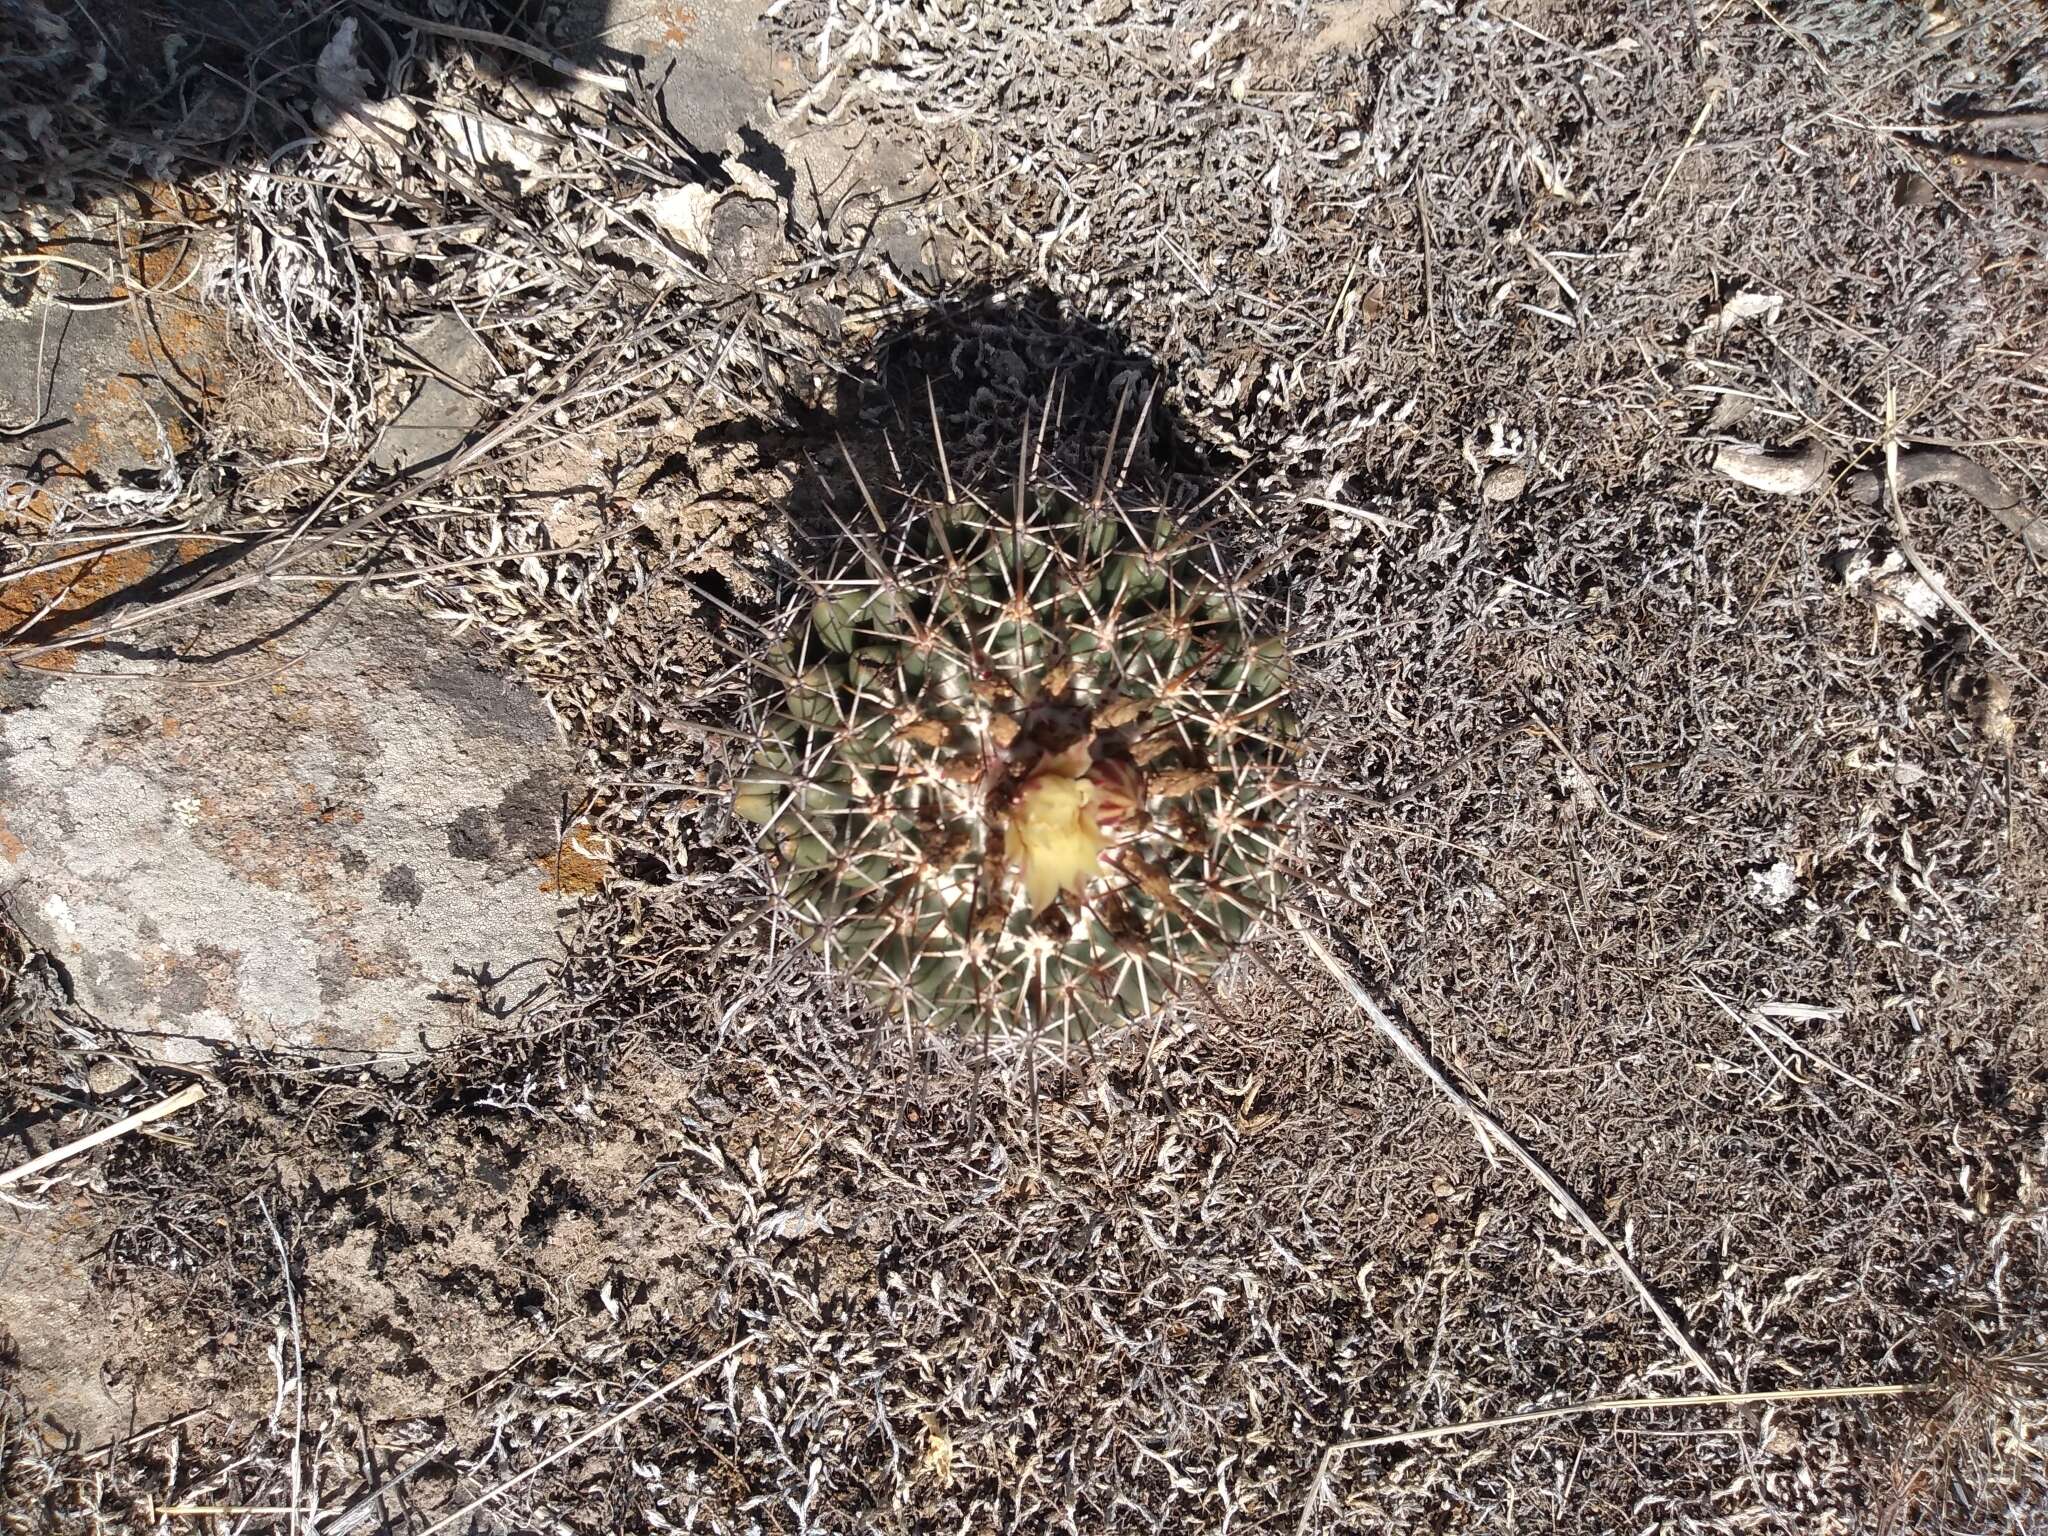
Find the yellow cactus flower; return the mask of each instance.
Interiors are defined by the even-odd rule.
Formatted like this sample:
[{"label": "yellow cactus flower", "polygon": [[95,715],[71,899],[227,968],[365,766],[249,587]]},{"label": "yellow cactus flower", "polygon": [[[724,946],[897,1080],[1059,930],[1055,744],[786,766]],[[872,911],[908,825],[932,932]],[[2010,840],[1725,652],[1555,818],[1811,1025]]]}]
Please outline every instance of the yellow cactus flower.
[{"label": "yellow cactus flower", "polygon": [[1097,872],[1101,854],[1108,841],[1096,819],[1098,787],[1087,779],[1045,769],[1027,781],[1012,811],[1005,833],[1005,854],[1022,871],[1028,900],[1034,913],[1053,903],[1063,892],[1081,893]]}]

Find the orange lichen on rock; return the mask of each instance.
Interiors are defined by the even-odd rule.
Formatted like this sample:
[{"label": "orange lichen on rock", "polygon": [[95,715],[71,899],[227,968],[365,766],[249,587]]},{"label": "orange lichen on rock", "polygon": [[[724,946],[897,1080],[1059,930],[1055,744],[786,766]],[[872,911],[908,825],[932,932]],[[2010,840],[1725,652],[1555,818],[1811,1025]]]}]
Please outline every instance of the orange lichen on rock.
[{"label": "orange lichen on rock", "polygon": [[47,397],[33,401],[43,419],[42,457],[50,466],[40,492],[17,510],[48,523],[67,477],[101,489],[129,471],[162,469],[166,455],[186,453],[197,441],[193,411],[212,408],[222,395],[221,380],[231,359],[226,321],[200,303],[198,273],[210,244],[198,227],[217,215],[210,205],[173,185],[144,184],[121,198],[67,221],[36,247],[70,291],[98,299],[130,302],[78,312],[65,351],[49,373]]},{"label": "orange lichen on rock", "polygon": [[[65,465],[78,478],[107,477],[127,468],[155,463],[160,457],[166,442],[175,453],[191,445],[190,429],[174,415],[151,413],[143,381],[120,373],[82,386],[72,410],[79,425],[79,437],[62,452]],[[130,342],[132,352],[140,343]]]},{"label": "orange lichen on rock", "polygon": [[663,40],[671,48],[682,48],[689,44],[693,27],[697,20],[697,16],[683,5],[673,4],[666,8],[663,18]]},{"label": "orange lichen on rock", "polygon": [[[195,233],[195,227],[213,222],[219,215],[213,204],[197,191],[170,183],[144,182],[132,188],[140,198],[141,226],[124,232],[128,260],[122,276],[147,294],[189,279],[195,272],[205,251],[204,237]],[[127,288],[115,289],[115,297],[128,297]]]},{"label": "orange lichen on rock", "polygon": [[[220,395],[218,363],[227,345],[227,331],[220,319],[177,301],[154,306],[145,324],[127,342],[131,358],[148,371],[174,380],[204,403],[214,402]],[[189,431],[185,422],[174,414],[164,422],[175,450],[189,445]]]},{"label": "orange lichen on rock", "polygon": [[543,874],[540,889],[544,892],[580,897],[596,892],[611,872],[608,856],[589,852],[578,846],[574,839],[565,841],[557,851],[536,861]]},{"label": "orange lichen on rock", "polygon": [[[79,563],[10,580],[0,573],[0,634],[11,644],[36,644],[59,638],[70,622],[103,601],[137,585],[155,573],[156,561],[148,550],[111,547],[107,551]],[[67,650],[25,660],[22,665],[48,670],[65,670],[75,663],[75,654]]]}]

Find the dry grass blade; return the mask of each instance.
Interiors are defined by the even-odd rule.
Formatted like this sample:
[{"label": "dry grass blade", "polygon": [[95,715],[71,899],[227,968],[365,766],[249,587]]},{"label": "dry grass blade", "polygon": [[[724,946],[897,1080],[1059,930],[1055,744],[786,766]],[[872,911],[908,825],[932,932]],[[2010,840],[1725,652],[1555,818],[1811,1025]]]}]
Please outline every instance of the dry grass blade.
[{"label": "dry grass blade", "polygon": [[553,50],[535,46],[497,32],[454,24],[400,11],[377,0],[356,0],[362,8],[385,19],[422,32],[511,52],[586,84],[608,91],[629,91],[634,88],[632,80],[582,67]]},{"label": "dry grass blade", "polygon": [[1328,1444],[1319,1459],[1316,1474],[1296,1534],[1306,1532],[1319,1503],[1329,1463],[1341,1453],[1377,1447],[1428,1443],[1493,1430],[1592,1415],[1798,1402],[1901,1397],[1935,1390],[1927,1384],[1910,1383],[1697,1394],[1662,1397],[1609,1398],[1528,1410],[1512,1414],[1344,1439]]},{"label": "dry grass blade", "polygon": [[753,1340],[744,1339],[694,1365],[673,1379],[618,1410],[531,1466],[485,1491],[460,1508],[436,1521],[421,1532],[419,1536],[432,1536],[457,1524],[511,1490],[520,1486],[590,1442],[631,1419],[746,1348]]},{"label": "dry grass blade", "polygon": [[[302,1510],[304,1473],[305,1387],[304,1342],[290,1248],[267,1203],[259,1195],[257,1204],[278,1256],[280,1278],[284,1293],[290,1329],[293,1401],[292,1435],[289,1468],[290,1489],[289,1528],[293,1536],[298,1536],[303,1519],[317,1517],[317,1511]],[[277,1368],[284,1368],[281,1348]]]},{"label": "dry grass blade", "polygon": [[1704,982],[1694,978],[1693,986],[1739,1024],[1749,1029],[1761,1029],[1795,1052],[1822,1067],[1841,1080],[1896,1108],[1904,1108],[1903,1101],[1852,1073],[1800,1042],[1779,1026],[1755,1011],[1744,1012]]},{"label": "dry grass blade", "polygon": [[1730,1407],[1773,1403],[1898,1397],[1935,1390],[1926,1383],[1907,1383],[1605,1399],[1533,1409],[1502,1416],[1345,1439],[1327,1446],[1325,1456],[1380,1446],[1425,1443],[1489,1430],[1594,1414],[1724,1406]]},{"label": "dry grass blade", "polygon": [[1349,967],[1344,965],[1294,908],[1288,908],[1286,917],[1317,959],[1352,998],[1383,1037],[1471,1121],[1483,1140],[1489,1140],[1514,1156],[1554,1200],[1558,1202],[1611,1259],[1654,1316],[1662,1329],[1699,1374],[1719,1388],[1721,1378],[1688,1337],[1684,1327],[1580,1202],[1500,1121],[1451,1082],[1382,1008]]},{"label": "dry grass blade", "polygon": [[194,1083],[176,1094],[75,1141],[46,1152],[14,1168],[0,1172],[0,1188],[32,1177],[55,1165],[192,1106],[204,1099],[208,1090],[204,1084]]}]

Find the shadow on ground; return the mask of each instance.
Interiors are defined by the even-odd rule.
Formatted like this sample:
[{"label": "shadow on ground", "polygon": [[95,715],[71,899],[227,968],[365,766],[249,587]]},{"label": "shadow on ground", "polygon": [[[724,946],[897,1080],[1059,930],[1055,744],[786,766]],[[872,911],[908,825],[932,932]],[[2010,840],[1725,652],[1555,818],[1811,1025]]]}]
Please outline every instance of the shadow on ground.
[{"label": "shadow on ground", "polygon": [[16,208],[59,211],[137,178],[158,179],[232,163],[262,163],[326,128],[325,114],[354,94],[376,101],[407,56],[422,48],[461,51],[492,76],[529,75],[545,85],[627,80],[665,55],[692,91],[698,125],[736,130],[755,97],[746,79],[749,7],[675,5],[656,0],[580,0],[548,30],[535,25],[540,6],[521,0],[474,0],[446,19],[409,0],[249,5],[220,0],[6,0],[0,4],[0,54],[9,61],[10,99],[0,107],[0,141],[11,151],[0,164],[0,199]]}]

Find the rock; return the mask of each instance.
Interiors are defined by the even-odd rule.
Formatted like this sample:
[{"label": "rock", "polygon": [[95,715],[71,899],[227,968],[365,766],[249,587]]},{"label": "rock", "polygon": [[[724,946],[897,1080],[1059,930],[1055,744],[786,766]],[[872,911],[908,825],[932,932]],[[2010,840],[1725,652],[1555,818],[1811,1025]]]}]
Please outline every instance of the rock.
[{"label": "rock", "polygon": [[711,216],[711,268],[724,281],[739,283],[758,281],[772,273],[785,259],[786,247],[782,236],[783,214],[775,202],[745,197],[729,197],[721,201]]},{"label": "rock", "polygon": [[787,215],[772,185],[737,158],[725,162],[735,187],[722,191],[701,183],[667,190],[645,200],[646,211],[671,241],[700,258],[715,276],[730,283],[756,282],[774,272],[790,255],[783,233]]},{"label": "rock", "polygon": [[[52,264],[0,270],[0,277],[27,276],[0,286],[0,428],[0,488],[10,500],[29,500],[36,491],[55,502],[90,492],[155,489],[176,477],[175,457],[194,445],[190,409],[211,396],[229,345],[222,317],[195,300],[196,278],[209,253],[202,237],[170,239],[207,210],[202,197],[177,188],[153,187],[108,195],[58,221],[44,248]],[[166,243],[146,256],[132,256],[125,274],[111,255],[116,228],[129,243],[153,237]],[[132,295],[131,284],[161,292],[145,317],[118,300]]]},{"label": "rock", "polygon": [[473,439],[486,415],[486,398],[479,388],[490,376],[490,355],[475,333],[455,315],[443,313],[408,342],[399,366],[420,376],[421,386],[384,431],[371,458],[377,468],[400,473],[422,472],[443,465]]},{"label": "rock", "polygon": [[1502,503],[1514,501],[1522,495],[1526,487],[1528,478],[1526,470],[1518,465],[1509,464],[1495,467],[1487,473],[1482,483],[1481,492],[1483,500],[1490,503]]},{"label": "rock", "polygon": [[[168,1060],[204,1060],[224,1045],[405,1056],[442,1045],[474,1018],[479,976],[493,981],[554,949],[559,801],[574,779],[572,759],[538,697],[488,669],[419,614],[361,587],[341,587],[292,605],[253,594],[187,612],[135,650],[58,652],[55,670],[0,672],[0,900],[26,935],[65,967],[80,1004]],[[589,860],[571,849],[567,864],[585,878]]]},{"label": "rock", "polygon": [[872,123],[816,121],[789,109],[811,86],[797,58],[773,51],[757,0],[694,0],[686,7],[667,0],[610,0],[609,6],[593,6],[587,35],[602,35],[608,48],[635,61],[642,80],[659,93],[664,121],[702,154],[734,172],[737,160],[767,185],[740,184],[746,199],[726,199],[710,232],[713,273],[728,282],[752,282],[790,259],[781,225],[859,227],[864,244],[886,255],[904,277],[935,283],[942,280],[925,247],[945,244],[920,207],[934,180],[916,138],[879,135]]},{"label": "rock", "polygon": [[36,1410],[24,1428],[47,1444],[89,1447],[120,1439],[137,1427],[166,1417],[166,1406],[147,1383],[110,1368],[142,1322],[131,1298],[95,1289],[89,1276],[95,1249],[89,1198],[60,1199],[28,1221],[17,1218],[0,1231],[0,1338],[11,1356],[13,1385]]},{"label": "rock", "polygon": [[645,77],[659,90],[666,119],[691,143],[717,154],[765,116],[772,60],[758,5],[751,0],[697,0],[686,8],[657,0],[629,0],[614,7],[604,32],[610,46],[645,57]]}]

